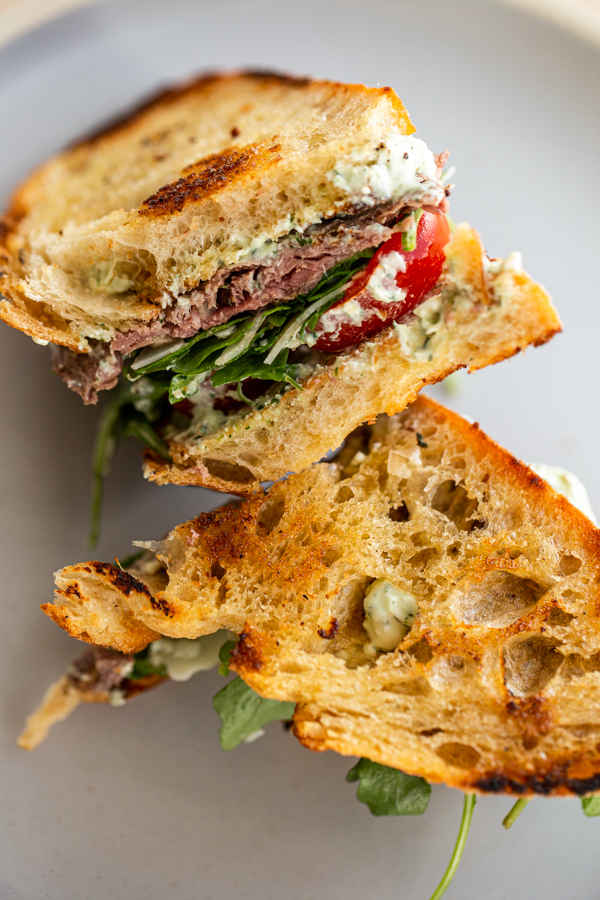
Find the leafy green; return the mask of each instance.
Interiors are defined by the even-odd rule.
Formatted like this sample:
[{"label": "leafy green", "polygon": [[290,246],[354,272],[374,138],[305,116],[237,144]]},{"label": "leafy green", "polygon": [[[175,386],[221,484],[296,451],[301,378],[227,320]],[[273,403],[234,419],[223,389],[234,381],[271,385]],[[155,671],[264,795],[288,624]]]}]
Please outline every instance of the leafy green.
[{"label": "leafy green", "polygon": [[140,550],[130,554],[122,559],[119,560],[119,564],[122,569],[128,569],[135,562],[139,559],[147,552],[144,548]]},{"label": "leafy green", "polygon": [[238,640],[227,640],[221,647],[218,654],[221,665],[219,666],[218,673],[223,676],[226,676],[230,674],[229,670],[229,666],[234,648],[238,642]]},{"label": "leafy green", "polygon": [[138,680],[152,675],[156,675],[163,677],[167,677],[167,668],[163,665],[155,666],[148,660],[149,652],[149,646],[134,656],[134,664],[132,672],[127,676],[131,680]]},{"label": "leafy green", "polygon": [[519,798],[513,805],[506,816],[503,818],[502,824],[506,829],[510,828],[523,811],[532,798]]},{"label": "leafy green", "polygon": [[271,721],[291,719],[295,706],[293,702],[284,702],[262,698],[255,692],[240,678],[236,677],[217,693],[213,700],[213,705],[222,722],[219,738],[222,749],[231,750]]},{"label": "leafy green", "polygon": [[350,782],[360,781],[356,798],[368,806],[372,814],[377,816],[398,815],[421,815],[427,807],[431,792],[431,786],[422,778],[405,774],[399,770],[362,758],[347,774],[346,779]]},{"label": "leafy green", "polygon": [[[289,329],[294,333],[289,343],[303,343],[306,339],[306,332],[313,330],[322,314],[337,300],[347,282],[364,267],[377,248],[369,248],[348,258],[329,270],[311,291],[288,302],[262,310],[256,314],[240,313],[227,323],[199,333],[186,341],[183,347],[178,346],[169,354],[136,370],[130,370],[128,377],[133,380],[145,375],[161,372],[171,372],[169,397],[172,404],[195,392],[203,374],[212,372],[210,379],[213,386],[236,382],[252,377],[275,382],[284,382],[293,374],[287,362],[289,350],[284,347],[271,364],[264,363],[270,350]],[[228,348],[233,348],[239,343],[239,355],[225,354],[229,358],[222,359],[223,352]],[[306,311],[316,304],[317,308],[303,321]],[[297,330],[292,326],[298,320]],[[251,339],[246,338],[252,329]]]},{"label": "leafy green", "polygon": [[456,843],[448,866],[441,881],[429,900],[439,900],[443,895],[450,884],[457,870],[465,847],[476,802],[476,795],[473,793],[465,793],[461,823]]},{"label": "leafy green", "polygon": [[581,799],[582,808],[585,815],[589,817],[594,817],[600,815],[600,795],[592,795]]},{"label": "leafy green", "polygon": [[137,437],[163,457],[169,459],[168,447],[151,424],[157,421],[165,414],[165,402],[168,394],[169,382],[164,380],[145,379],[133,385],[124,380],[115,388],[102,414],[98,425],[92,463],[93,481],[90,530],[88,543],[91,548],[98,542],[103,496],[104,480],[108,474],[120,439],[124,437]]}]

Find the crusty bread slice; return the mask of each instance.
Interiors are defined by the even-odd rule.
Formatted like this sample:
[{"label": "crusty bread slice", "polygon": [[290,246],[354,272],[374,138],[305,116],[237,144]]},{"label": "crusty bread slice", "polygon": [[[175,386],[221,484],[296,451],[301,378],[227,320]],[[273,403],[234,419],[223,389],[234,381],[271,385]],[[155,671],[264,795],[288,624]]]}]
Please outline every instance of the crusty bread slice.
[{"label": "crusty bread slice", "polygon": [[[151,546],[169,568],[166,588],[152,592],[140,582],[123,580],[116,569],[91,562],[58,572],[56,602],[42,608],[73,636],[127,651],[141,648],[153,633],[192,638],[224,627],[242,635],[231,665],[260,695],[298,703],[294,732],[308,747],[362,756],[465,790],[526,794],[581,794],[600,789],[600,530],[526,466],[457,415],[422,396],[404,412],[353,432],[335,462],[321,463],[243,501],[203,515],[175,529],[165,541]],[[366,655],[363,602],[367,587],[381,577],[417,598],[420,613],[395,651]]]},{"label": "crusty bread slice", "polygon": [[195,484],[242,495],[256,490],[261,481],[277,480],[290,471],[299,472],[338,446],[353,429],[383,412],[391,415],[405,408],[424,385],[438,382],[459,368],[479,369],[511,356],[531,344],[541,345],[561,329],[560,321],[545,290],[523,271],[516,253],[504,261],[489,262],[477,233],[467,225],[458,226],[445,250],[447,262],[435,295],[419,306],[411,322],[390,327],[374,339],[333,357],[325,357],[312,375],[302,382],[302,390],[290,388],[262,408],[234,416],[205,438],[202,417],[184,432],[170,436],[172,464],[149,452],[146,457],[145,475],[157,483]]},{"label": "crusty bread slice", "polygon": [[403,105],[391,87],[376,88],[256,72],[209,75],[158,96],[135,113],[46,162],[18,188],[0,229],[0,261],[2,272],[0,318],[35,337],[89,353],[91,338],[109,342],[117,331],[129,331],[158,318],[169,299],[197,286],[222,267],[237,263],[251,250],[329,217],[356,211],[356,197],[330,177],[339,165],[372,166],[385,134],[407,135],[415,131]]}]

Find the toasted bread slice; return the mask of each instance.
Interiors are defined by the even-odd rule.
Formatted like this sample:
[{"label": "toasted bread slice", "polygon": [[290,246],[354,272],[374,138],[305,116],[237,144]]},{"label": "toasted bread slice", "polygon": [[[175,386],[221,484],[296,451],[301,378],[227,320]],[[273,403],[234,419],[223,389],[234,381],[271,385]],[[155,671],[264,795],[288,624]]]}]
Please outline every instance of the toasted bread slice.
[{"label": "toasted bread slice", "polygon": [[151,452],[146,455],[145,475],[157,483],[196,484],[241,495],[256,491],[261,481],[277,480],[290,471],[298,472],[340,445],[348,433],[363,422],[372,420],[381,413],[393,414],[405,408],[424,385],[437,382],[463,366],[473,371],[504,359],[531,345],[543,344],[562,328],[547,292],[523,271],[516,253],[505,260],[488,261],[477,233],[467,225],[458,226],[445,250],[446,264],[437,291],[416,309],[411,321],[390,327],[375,338],[339,355],[324,357],[311,376],[302,381],[301,390],[291,387],[260,409],[235,414],[217,426],[217,430],[206,437],[204,406],[186,431],[170,435],[171,464]]},{"label": "toasted bread slice", "polygon": [[117,332],[128,332],[158,320],[171,301],[271,241],[331,217],[356,212],[356,197],[331,175],[338,166],[372,166],[384,135],[409,135],[415,130],[401,101],[390,87],[376,88],[256,72],[209,75],[159,95],[136,112],[43,164],[16,192],[0,229],[0,260],[3,272],[0,318],[34,337],[87,353],[93,341],[111,341]]},{"label": "toasted bread slice", "polygon": [[[231,665],[255,690],[266,697],[297,702],[294,733],[309,747],[359,755],[450,786],[482,792],[581,794],[600,789],[600,531],[579,511],[527,467],[457,415],[422,396],[404,412],[355,431],[335,462],[318,464],[242,502],[207,513],[175,529],[165,541],[151,546],[168,567],[167,587],[150,595],[143,584],[120,583],[111,567],[90,563],[61,570],[55,602],[42,608],[73,636],[125,650],[144,645],[143,629],[175,637],[195,637],[224,627],[241,635]],[[411,595],[419,606],[413,626],[392,652],[374,652],[365,630],[364,596],[370,585],[381,577]]]}]

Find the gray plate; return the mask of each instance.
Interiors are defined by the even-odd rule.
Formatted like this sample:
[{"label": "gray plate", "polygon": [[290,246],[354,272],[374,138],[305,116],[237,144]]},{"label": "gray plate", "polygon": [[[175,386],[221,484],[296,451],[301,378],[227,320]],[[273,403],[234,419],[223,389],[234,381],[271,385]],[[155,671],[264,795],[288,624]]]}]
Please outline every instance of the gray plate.
[{"label": "gray plate", "polygon": [[[307,752],[275,723],[261,741],[224,754],[217,745],[218,721],[209,701],[223,681],[212,672],[183,685],[169,684],[122,709],[82,707],[30,756],[13,745],[23,719],[78,648],[36,608],[51,597],[53,569],[86,558],[90,450],[97,416],[50,375],[47,351],[2,325],[0,365],[3,373],[1,453],[3,610],[0,713],[2,720],[0,896],[4,898],[127,898],[131,900],[254,898],[262,900],[352,900],[359,897],[427,899],[445,868],[459,824],[461,796],[437,787],[426,815],[412,819],[376,819],[354,799],[355,788],[343,780],[351,760]],[[483,2],[344,0],[186,2],[182,0],[110,0],[70,14],[0,51],[0,190],[3,202],[12,186],[50,152],[155,86],[199,69],[247,64],[395,86],[432,149],[450,149],[457,172],[452,214],[479,227],[491,255],[522,249],[527,269],[551,289],[564,320],[565,333],[546,347],[464,379],[461,395],[443,399],[476,418],[492,436],[522,458],[564,465],[581,475],[600,509],[597,341],[600,323],[596,270],[598,258],[600,55],[582,40],[514,9]],[[577,800],[535,801],[509,833],[499,824],[512,801],[487,797],[479,802],[465,858],[447,898],[596,898],[600,820],[584,819]],[[216,502],[205,490],[154,487],[140,478],[138,447],[124,445],[109,484],[100,560],[126,554],[132,538],[153,538]]]}]

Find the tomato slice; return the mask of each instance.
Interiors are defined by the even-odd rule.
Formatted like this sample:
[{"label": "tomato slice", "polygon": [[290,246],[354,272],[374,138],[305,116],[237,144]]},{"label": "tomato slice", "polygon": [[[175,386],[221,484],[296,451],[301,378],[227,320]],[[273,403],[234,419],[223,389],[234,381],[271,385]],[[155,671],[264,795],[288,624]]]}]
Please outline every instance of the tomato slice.
[{"label": "tomato slice", "polygon": [[402,234],[396,233],[378,249],[365,269],[352,280],[343,296],[321,318],[315,328],[317,349],[328,352],[339,352],[375,335],[411,311],[433,287],[440,276],[445,258],[443,250],[451,235],[445,215],[423,212],[417,226],[416,246],[413,251],[402,250]]}]

